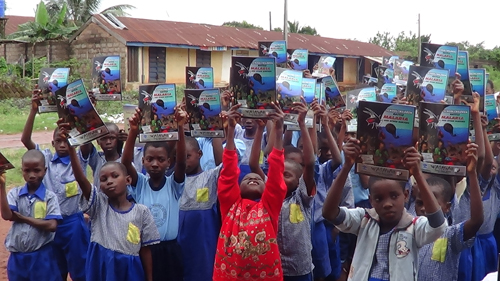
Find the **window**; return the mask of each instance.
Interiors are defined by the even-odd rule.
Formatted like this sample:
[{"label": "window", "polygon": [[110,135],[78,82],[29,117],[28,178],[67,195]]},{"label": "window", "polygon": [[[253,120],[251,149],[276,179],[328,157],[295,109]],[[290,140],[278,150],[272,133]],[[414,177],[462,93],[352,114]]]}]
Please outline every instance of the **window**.
[{"label": "window", "polygon": [[342,57],[336,57],[336,59],[334,65],[336,80],[338,82],[343,82],[344,72],[344,58]]},{"label": "window", "polygon": [[138,82],[139,80],[139,48],[137,47],[128,47],[127,50],[127,81],[130,82]]},{"label": "window", "polygon": [[210,67],[211,65],[211,51],[204,51],[197,49],[196,52],[196,67]]}]

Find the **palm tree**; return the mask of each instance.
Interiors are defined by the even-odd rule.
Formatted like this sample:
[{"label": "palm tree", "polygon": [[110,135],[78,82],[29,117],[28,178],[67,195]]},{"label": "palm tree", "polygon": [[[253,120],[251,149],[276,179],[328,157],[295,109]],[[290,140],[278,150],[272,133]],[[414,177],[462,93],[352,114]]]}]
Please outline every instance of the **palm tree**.
[{"label": "palm tree", "polygon": [[[300,23],[297,21],[292,21],[294,22],[288,21],[288,32],[291,33],[307,34],[310,35],[319,36],[319,35],[315,28],[314,28],[310,26],[300,26]],[[278,30],[281,31],[281,30],[282,29]]]},{"label": "palm tree", "polygon": [[47,0],[47,7],[49,14],[53,15],[59,13],[63,5],[67,5],[67,13],[65,17],[65,21],[70,21],[74,22],[77,26],[81,26],[94,14],[104,14],[108,13],[112,14],[116,16],[131,16],[125,11],[136,8],[132,5],[125,4],[112,6],[100,11],[99,10],[101,4],[101,0]]}]

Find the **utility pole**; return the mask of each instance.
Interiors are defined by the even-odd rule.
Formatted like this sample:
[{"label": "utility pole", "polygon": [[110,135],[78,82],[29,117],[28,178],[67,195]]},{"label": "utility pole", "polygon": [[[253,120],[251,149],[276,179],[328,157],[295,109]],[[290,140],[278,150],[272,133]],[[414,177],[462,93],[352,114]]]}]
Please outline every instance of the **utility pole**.
[{"label": "utility pole", "polygon": [[271,15],[271,11],[269,11],[269,31],[272,31],[272,24]]},{"label": "utility pole", "polygon": [[288,13],[287,0],[284,0],[284,34],[284,39],[288,47]]},{"label": "utility pole", "polygon": [[421,46],[422,42],[421,42],[420,25],[420,12],[418,15],[418,56],[417,60],[419,61],[421,56]]}]

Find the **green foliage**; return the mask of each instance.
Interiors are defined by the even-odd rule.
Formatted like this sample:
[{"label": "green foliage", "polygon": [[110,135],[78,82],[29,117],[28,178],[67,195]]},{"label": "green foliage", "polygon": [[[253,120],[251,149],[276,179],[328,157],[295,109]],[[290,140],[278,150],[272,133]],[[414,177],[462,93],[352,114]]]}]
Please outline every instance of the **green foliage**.
[{"label": "green foliage", "polygon": [[245,28],[254,29],[263,30],[263,28],[259,26],[249,23],[246,21],[239,22],[235,21],[231,21],[229,22],[225,22],[221,25],[226,26],[240,28]]},{"label": "green foliage", "polygon": [[317,36],[321,36],[317,33],[316,29],[310,26],[300,26],[300,23],[297,21],[292,21],[294,22],[288,21],[288,32],[292,33],[305,34]]},{"label": "green foliage", "polygon": [[[410,31],[407,35],[403,30],[396,37],[387,32],[382,33],[378,32],[375,36],[369,39],[369,43],[375,44],[380,46],[390,51],[397,52],[407,52],[409,55],[409,59],[416,61],[418,55],[419,45],[419,40],[418,35]],[[431,43],[431,34],[428,35],[421,35],[420,37],[422,43]]]}]

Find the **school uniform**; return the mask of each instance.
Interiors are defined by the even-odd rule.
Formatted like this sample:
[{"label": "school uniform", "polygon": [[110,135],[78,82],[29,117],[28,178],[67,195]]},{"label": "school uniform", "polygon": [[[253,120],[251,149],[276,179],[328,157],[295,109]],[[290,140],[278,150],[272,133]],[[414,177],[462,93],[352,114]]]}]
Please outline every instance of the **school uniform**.
[{"label": "school uniform", "polygon": [[87,256],[86,271],[86,275],[87,281],[145,281],[145,276],[144,271],[139,254],[141,248],[147,246],[152,246],[160,242],[160,238],[152,216],[148,208],[144,205],[132,203],[130,209],[125,211],[115,210],[108,202],[108,197],[103,193],[98,191],[97,187],[93,187],[88,201],[83,195],[79,206],[89,215],[92,221],[91,230],[91,239]]},{"label": "school uniform", "polygon": [[198,137],[196,139],[199,145],[200,149],[203,153],[202,157],[200,159],[200,167],[205,171],[211,170],[216,168],[215,159],[213,153],[213,151],[212,138]]},{"label": "school uniform", "polygon": [[314,195],[310,196],[307,193],[307,188],[303,178],[300,178],[298,188],[288,197],[284,200],[279,217],[277,238],[279,250],[281,258],[284,281],[292,280],[297,281],[308,281],[312,280],[312,271],[314,267],[312,262],[311,221],[311,212]]},{"label": "school uniform", "polygon": [[[109,161],[107,161],[103,152],[98,152],[96,148],[94,147],[93,147],[91,152],[87,160],[88,164],[91,168],[93,172],[93,185],[99,188],[100,186],[100,179],[99,175],[101,168]],[[121,164],[121,154],[120,157],[116,160],[113,162],[120,162]]]},{"label": "school uniform", "polygon": [[218,236],[220,231],[221,223],[220,214],[217,207],[217,183],[222,164],[214,169],[207,170],[195,175],[186,176],[185,187],[180,199],[179,224],[179,234],[177,240],[181,247],[184,267],[184,281],[208,281],[212,280],[213,274],[213,267],[217,245]]},{"label": "school uniform", "polygon": [[[6,237],[5,245],[10,254],[7,264],[7,273],[9,280],[24,281],[60,281],[61,277],[54,254],[52,243],[54,239],[55,233],[41,230],[27,224],[14,221]],[[56,195],[42,183],[33,194],[29,194],[27,185],[11,189],[7,195],[7,199],[10,209],[28,217],[45,220],[61,220],[62,218]]]},{"label": "school uniform", "polygon": [[182,280],[183,270],[181,249],[177,241],[177,237],[179,229],[179,200],[183,192],[185,184],[176,182],[173,175],[164,178],[164,182],[160,189],[153,189],[149,183],[149,177],[139,173],[136,186],[131,186],[134,191],[133,196],[135,201],[148,207],[153,215],[154,221],[159,232],[161,242],[151,248],[153,259],[153,280]]},{"label": "school uniform", "polygon": [[[41,151],[45,157],[45,162],[47,169],[47,173],[43,180],[44,185],[51,191],[54,192],[58,200],[60,211],[63,219],[59,222],[53,243],[54,253],[59,269],[62,274],[69,274],[74,281],[81,281],[85,280],[85,268],[86,258],[90,237],[90,233],[83,216],[83,214],[79,207],[79,203],[81,195],[81,190],[75,179],[69,156],[64,157],[60,157],[57,153],[53,154],[50,149],[41,150],[37,144],[36,149]],[[86,162],[79,153],[79,158],[82,169],[85,173]]]},{"label": "school uniform", "polygon": [[245,137],[245,130],[241,125],[237,124],[235,128],[235,139],[242,141],[245,145],[245,153],[242,155],[239,167],[240,168],[239,183],[248,173],[252,173],[249,165],[249,159],[251,154],[252,146],[254,141],[253,137],[252,139],[248,138]]}]

